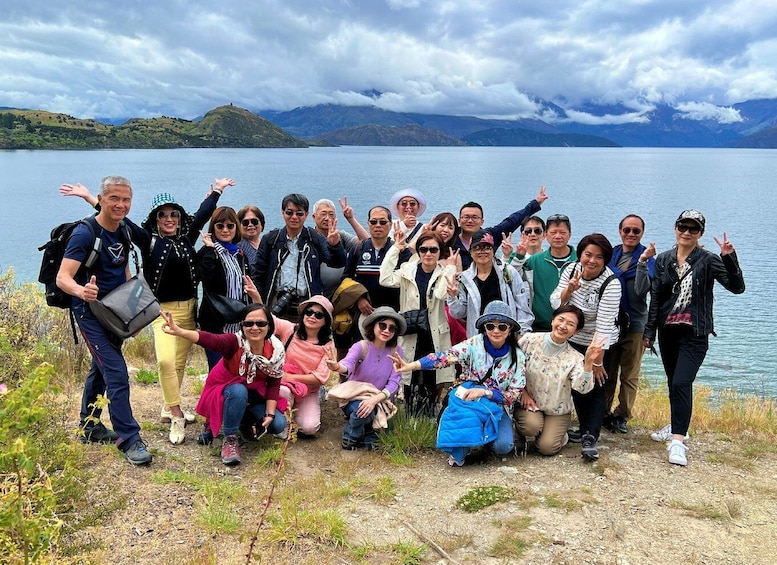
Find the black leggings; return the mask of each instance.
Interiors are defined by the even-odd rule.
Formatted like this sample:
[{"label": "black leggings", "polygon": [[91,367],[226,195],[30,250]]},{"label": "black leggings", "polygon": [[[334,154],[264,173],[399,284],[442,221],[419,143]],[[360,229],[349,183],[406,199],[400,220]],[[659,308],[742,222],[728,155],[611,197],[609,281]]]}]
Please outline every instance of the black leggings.
[{"label": "black leggings", "polygon": [[[593,388],[590,392],[583,394],[572,389],[572,397],[580,425],[580,430],[583,434],[588,433],[598,440],[602,424],[606,410],[605,395],[605,390],[603,386],[598,384],[594,377],[594,384]],[[604,355],[603,362],[603,366],[608,368],[612,355],[612,349],[606,349]],[[570,342],[569,345],[584,355],[588,346]]]},{"label": "black leggings", "polygon": [[658,339],[662,361],[667,377],[671,415],[671,428],[673,434],[686,435],[688,430],[692,414],[693,392],[693,384],[706,355],[708,348],[708,336],[695,336],[692,326],[677,324],[664,326],[658,329]]},{"label": "black leggings", "polygon": [[[436,376],[436,370],[428,371],[413,371],[410,385],[404,385],[404,393],[406,413],[411,416],[425,416],[435,418],[435,411],[437,395]],[[433,352],[434,348],[430,332],[422,332],[417,335],[415,355],[418,358]]]}]

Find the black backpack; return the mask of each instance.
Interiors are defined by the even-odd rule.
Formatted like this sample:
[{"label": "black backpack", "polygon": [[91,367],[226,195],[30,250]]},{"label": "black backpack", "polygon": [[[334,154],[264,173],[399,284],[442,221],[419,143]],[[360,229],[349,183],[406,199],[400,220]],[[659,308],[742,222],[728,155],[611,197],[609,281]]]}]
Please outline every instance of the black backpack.
[{"label": "black backpack", "polygon": [[81,267],[90,268],[98,258],[101,247],[101,239],[95,235],[95,231],[92,225],[93,216],[73,222],[66,222],[55,227],[51,232],[50,240],[37,249],[43,253],[38,280],[45,288],[46,304],[50,306],[65,309],[69,309],[71,305],[71,296],[57,286],[56,279],[69,240],[75,228],[82,223],[87,226],[94,241],[92,249]]}]

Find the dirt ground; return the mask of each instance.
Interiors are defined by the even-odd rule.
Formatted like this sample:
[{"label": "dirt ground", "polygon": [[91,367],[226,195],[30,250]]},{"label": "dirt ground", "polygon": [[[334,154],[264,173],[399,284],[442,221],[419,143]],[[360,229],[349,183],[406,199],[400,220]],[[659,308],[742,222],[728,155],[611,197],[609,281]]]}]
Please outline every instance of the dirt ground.
[{"label": "dirt ground", "polygon": [[[363,496],[350,496],[334,508],[347,522],[347,542],[352,546],[369,543],[378,548],[401,542],[420,544],[432,539],[451,557],[447,559],[430,547],[423,555],[422,563],[653,564],[769,564],[777,562],[777,456],[771,451],[744,451],[736,441],[714,434],[694,435],[688,443],[689,465],[684,468],[668,464],[664,445],[649,440],[649,430],[635,428],[627,436],[602,432],[599,463],[593,465],[582,462],[578,446],[570,444],[555,457],[497,458],[492,456],[462,468],[449,469],[444,453],[433,451],[415,455],[411,465],[395,466],[382,454],[343,451],[339,446],[344,418],[331,400],[324,407],[323,429],[315,439],[302,439],[288,446],[287,465],[279,486],[318,476],[334,477],[347,471],[366,478],[389,475],[394,481],[397,496],[385,505]],[[94,563],[244,563],[250,533],[255,530],[262,501],[266,499],[273,471],[254,462],[262,444],[248,444],[242,450],[244,464],[226,469],[210,449],[195,444],[201,425],[188,426],[186,443],[175,447],[167,441],[167,426],[157,425],[161,396],[158,386],[132,383],[132,401],[137,419],[144,425],[143,437],[156,455],[151,466],[135,468],[116,455],[112,447],[89,446],[88,462],[97,475],[90,493],[95,506],[119,499],[124,503],[102,521],[75,534],[78,542],[97,549],[83,555]],[[250,495],[243,518],[243,534],[209,534],[196,518],[200,494],[191,488],[154,480],[163,470],[191,472],[241,482]],[[272,563],[396,563],[396,555],[376,553],[361,560],[345,547],[316,552],[315,544],[288,553],[267,551]],[[457,500],[472,488],[503,485],[518,493],[517,498],[469,514],[455,507]],[[520,557],[493,557],[498,536],[523,517],[527,525],[520,535],[528,543]],[[193,408],[197,398],[188,394],[183,404]]]}]

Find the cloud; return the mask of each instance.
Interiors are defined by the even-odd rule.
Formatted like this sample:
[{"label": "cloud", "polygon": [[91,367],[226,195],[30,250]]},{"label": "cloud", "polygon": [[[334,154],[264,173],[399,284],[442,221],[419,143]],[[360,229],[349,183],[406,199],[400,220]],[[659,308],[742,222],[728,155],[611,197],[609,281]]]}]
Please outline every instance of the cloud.
[{"label": "cloud", "polygon": [[[34,107],[86,116],[119,117],[169,115],[193,118],[216,106],[229,102],[252,109],[285,109],[323,103],[373,103],[385,109],[499,117],[548,116],[548,111],[535,97],[573,108],[591,100],[612,104],[708,104],[718,108],[753,97],[777,97],[777,37],[777,11],[768,0],[736,0],[667,2],[660,0],[586,0],[533,3],[487,0],[454,3],[449,0],[379,0],[364,3],[351,0],[259,0],[249,3],[225,0],[217,4],[196,0],[153,3],[127,2],[52,3],[41,0],[6,0],[0,20],[0,105]],[[636,113],[598,117],[571,112],[576,120],[643,119]],[[375,100],[359,94],[373,89],[384,94]],[[695,108],[684,115],[703,115],[707,110]],[[720,110],[717,119],[734,119]]]},{"label": "cloud", "polygon": [[705,120],[712,120],[722,124],[729,124],[744,121],[739,111],[730,107],[721,107],[705,102],[688,102],[678,104],[674,107],[680,111],[679,117],[685,119],[700,121]]},{"label": "cloud", "polygon": [[566,110],[569,120],[586,125],[618,125],[630,123],[649,123],[649,118],[640,112],[628,113],[615,115],[611,114],[607,114],[600,116],[584,112],[572,110]]}]

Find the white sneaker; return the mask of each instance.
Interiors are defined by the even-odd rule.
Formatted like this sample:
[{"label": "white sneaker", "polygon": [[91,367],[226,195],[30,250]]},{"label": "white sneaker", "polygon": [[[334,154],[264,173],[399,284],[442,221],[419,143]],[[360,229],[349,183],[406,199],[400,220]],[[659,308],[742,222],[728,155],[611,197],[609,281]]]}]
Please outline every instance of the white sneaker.
[{"label": "white sneaker", "polygon": [[667,449],[669,453],[668,458],[669,462],[676,465],[685,466],[687,465],[687,461],[686,452],[688,448],[684,443],[678,440],[672,440]]},{"label": "white sneaker", "polygon": [[[171,423],[173,416],[171,411],[167,406],[163,406],[160,412],[160,423]],[[185,421],[187,425],[195,422],[196,418],[195,414],[187,411],[183,411]]]},{"label": "white sneaker", "polygon": [[[650,434],[651,440],[658,442],[664,442],[672,440],[673,435],[671,429],[671,424],[667,424],[666,426],[659,430]],[[685,436],[685,440],[689,440],[689,436],[687,433]]]},{"label": "white sneaker", "polygon": [[172,444],[176,445],[184,443],[185,439],[185,429],[186,421],[184,417],[179,418],[172,415],[170,427],[169,439]]}]

